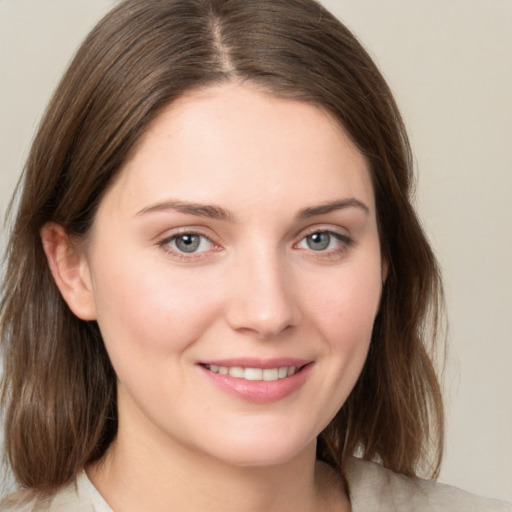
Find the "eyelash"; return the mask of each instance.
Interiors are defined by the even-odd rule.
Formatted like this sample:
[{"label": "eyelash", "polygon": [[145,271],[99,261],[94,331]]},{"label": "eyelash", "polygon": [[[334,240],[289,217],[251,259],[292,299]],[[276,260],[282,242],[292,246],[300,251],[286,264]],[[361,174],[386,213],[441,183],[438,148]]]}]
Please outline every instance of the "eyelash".
[{"label": "eyelash", "polygon": [[[207,241],[213,247],[218,248],[218,246],[213,242],[211,238],[202,233],[193,231],[181,231],[183,232],[176,233],[158,242],[157,246],[159,246],[168,253],[177,258],[183,261],[194,261],[203,257],[204,253],[209,251],[191,252],[187,253],[171,247],[170,244],[178,239],[186,236],[195,237],[199,237],[203,241]],[[212,250],[218,250],[217,248]]]},{"label": "eyelash", "polygon": [[[338,243],[337,247],[325,250],[320,250],[316,251],[310,248],[305,248],[304,250],[308,251],[309,255],[317,259],[329,260],[338,258],[345,253],[355,244],[355,240],[351,236],[328,229],[320,229],[316,228],[304,234],[299,241],[294,245],[295,247],[300,244],[307,241],[308,237],[323,234],[335,239]],[[328,242],[331,243],[332,239]]]},{"label": "eyelash", "polygon": [[[318,259],[335,259],[347,251],[350,247],[354,245],[355,241],[352,237],[329,229],[314,229],[302,235],[299,241],[294,244],[293,247],[302,250],[309,251],[310,255]],[[209,237],[202,233],[191,230],[179,232],[165,238],[157,243],[164,251],[183,261],[188,261],[192,262],[205,257],[205,253],[212,251],[217,251],[221,248]],[[184,236],[197,237],[201,239],[200,244],[206,241],[213,247],[204,251],[185,253],[169,245]],[[310,236],[317,235],[326,235],[339,241],[338,247],[325,250],[320,250],[316,251],[310,248],[298,248],[297,246],[306,241]]]}]

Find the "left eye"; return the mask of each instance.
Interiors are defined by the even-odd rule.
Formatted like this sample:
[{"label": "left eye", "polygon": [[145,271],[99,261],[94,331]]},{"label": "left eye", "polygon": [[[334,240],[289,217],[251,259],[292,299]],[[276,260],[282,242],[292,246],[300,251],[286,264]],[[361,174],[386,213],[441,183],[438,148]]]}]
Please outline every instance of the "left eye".
[{"label": "left eye", "polygon": [[335,249],[342,243],[341,236],[336,233],[331,232],[327,231],[319,231],[306,236],[302,239],[298,245],[299,248],[305,249],[309,249],[315,251],[324,251],[328,250]]},{"label": "left eye", "polygon": [[166,242],[171,248],[179,252],[188,254],[201,252],[209,250],[212,246],[212,242],[208,238],[203,235],[192,233],[182,233],[184,234],[175,235]]}]

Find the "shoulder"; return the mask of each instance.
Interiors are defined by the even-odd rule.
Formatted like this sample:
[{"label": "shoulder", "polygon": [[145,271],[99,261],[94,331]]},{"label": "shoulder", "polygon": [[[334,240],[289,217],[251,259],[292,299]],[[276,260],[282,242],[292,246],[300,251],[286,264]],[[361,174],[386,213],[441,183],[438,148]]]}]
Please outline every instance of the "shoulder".
[{"label": "shoulder", "polygon": [[0,512],[68,512],[71,510],[74,512],[112,512],[112,510],[101,497],[88,479],[85,473],[81,473],[74,482],[62,488],[53,495],[48,497],[40,497],[30,490],[20,490],[8,496],[0,502]]},{"label": "shoulder", "polygon": [[425,480],[410,478],[393,472],[377,464],[352,457],[347,463],[346,474],[350,496],[355,512],[382,512],[386,511],[403,512],[512,512],[512,506],[497,500],[480,497],[454,487]]}]

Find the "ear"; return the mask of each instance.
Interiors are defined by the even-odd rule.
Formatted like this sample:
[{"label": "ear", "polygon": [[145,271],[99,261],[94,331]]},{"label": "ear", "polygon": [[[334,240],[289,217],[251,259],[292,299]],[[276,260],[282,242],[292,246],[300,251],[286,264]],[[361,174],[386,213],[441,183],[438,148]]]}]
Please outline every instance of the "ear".
[{"label": "ear", "polygon": [[90,270],[85,254],[73,244],[66,230],[58,224],[50,222],[44,225],[40,232],[43,248],[47,258],[50,270],[63,298],[76,316],[83,320],[96,320],[96,315]]}]

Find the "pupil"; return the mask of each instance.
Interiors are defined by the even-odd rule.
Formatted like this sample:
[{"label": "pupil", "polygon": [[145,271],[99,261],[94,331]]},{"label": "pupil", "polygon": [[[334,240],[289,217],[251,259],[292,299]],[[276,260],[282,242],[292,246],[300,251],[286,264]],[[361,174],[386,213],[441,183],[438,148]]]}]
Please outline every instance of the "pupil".
[{"label": "pupil", "polygon": [[310,249],[315,250],[324,250],[328,247],[330,240],[329,234],[325,233],[315,233],[308,236],[307,242]]},{"label": "pupil", "polygon": [[194,235],[182,235],[176,239],[176,245],[180,251],[185,252],[189,252],[187,253],[194,252],[199,246],[200,240],[198,236]]}]

